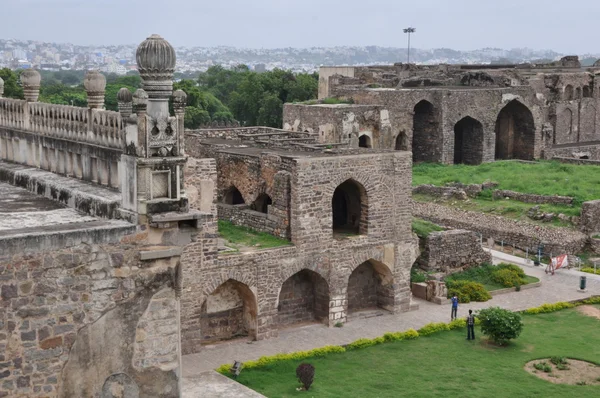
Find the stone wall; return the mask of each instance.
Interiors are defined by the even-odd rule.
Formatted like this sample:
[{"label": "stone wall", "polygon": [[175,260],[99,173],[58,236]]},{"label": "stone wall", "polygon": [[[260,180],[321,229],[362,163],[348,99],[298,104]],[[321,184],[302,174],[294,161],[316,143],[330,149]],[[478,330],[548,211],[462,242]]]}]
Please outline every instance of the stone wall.
[{"label": "stone wall", "polygon": [[587,241],[587,236],[580,232],[566,228],[552,227],[545,227],[509,219],[500,216],[496,216],[470,211],[465,211],[437,204],[413,202],[413,215],[446,227],[472,231],[482,234],[484,238],[492,238],[496,241],[502,241],[523,250],[537,248],[540,242],[544,244],[546,252],[576,254],[581,252]]},{"label": "stone wall", "polygon": [[544,204],[563,205],[572,205],[574,200],[572,197],[568,197],[556,195],[543,195],[529,194],[523,193],[507,190],[493,190],[493,199],[499,200],[508,198],[514,200],[526,203]]},{"label": "stone wall", "polygon": [[565,158],[572,158],[584,160],[600,161],[600,144],[596,143],[585,143],[583,144],[577,144],[551,147],[544,150],[544,159]]},{"label": "stone wall", "polygon": [[[587,165],[596,165],[596,166],[600,165],[600,159],[596,160],[571,157],[563,157],[555,156],[551,159],[562,163],[568,164]],[[583,156],[588,156],[589,158],[588,154]]]},{"label": "stone wall", "polygon": [[0,256],[0,342],[2,362],[0,396],[55,397],[75,397],[108,396],[104,391],[114,384],[137,391],[143,396],[178,397],[178,335],[175,293],[178,258],[140,262],[140,247],[136,242],[143,236],[126,237],[120,244],[102,245],[82,245],[30,255]]},{"label": "stone wall", "polygon": [[463,199],[467,196],[473,198],[477,197],[482,190],[482,184],[475,184],[455,186],[438,186],[427,184],[413,187],[412,194],[423,194],[434,197],[443,197]]},{"label": "stone wall", "polygon": [[580,225],[582,232],[589,234],[594,234],[600,232],[600,200],[596,200],[592,201],[583,202],[581,212]]},{"label": "stone wall", "polygon": [[423,252],[419,258],[418,263],[420,267],[428,271],[451,273],[485,263],[491,263],[492,259],[491,254],[483,250],[479,236],[473,232],[464,230],[451,230],[431,233],[426,239]]},{"label": "stone wall", "polygon": [[268,233],[272,235],[284,238],[289,238],[287,226],[279,217],[267,213],[263,213],[249,209],[247,205],[231,205],[220,203],[218,205],[218,219],[229,221],[234,225],[243,226],[250,228],[257,231]]}]

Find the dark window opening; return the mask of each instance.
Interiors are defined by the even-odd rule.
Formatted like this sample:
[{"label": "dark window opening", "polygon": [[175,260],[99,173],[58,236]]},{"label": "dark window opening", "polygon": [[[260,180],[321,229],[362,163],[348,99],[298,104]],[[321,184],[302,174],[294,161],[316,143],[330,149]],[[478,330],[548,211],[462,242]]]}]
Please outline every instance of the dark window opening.
[{"label": "dark window opening", "polygon": [[245,204],[245,202],[242,195],[238,189],[234,187],[231,187],[227,192],[225,195],[224,202],[226,204],[232,205],[236,205]]},{"label": "dark window opening", "polygon": [[269,195],[268,195],[264,193],[260,195],[259,195],[257,199],[255,200],[253,204],[252,209],[259,212],[267,214],[268,212],[268,206],[272,204],[272,201]]}]

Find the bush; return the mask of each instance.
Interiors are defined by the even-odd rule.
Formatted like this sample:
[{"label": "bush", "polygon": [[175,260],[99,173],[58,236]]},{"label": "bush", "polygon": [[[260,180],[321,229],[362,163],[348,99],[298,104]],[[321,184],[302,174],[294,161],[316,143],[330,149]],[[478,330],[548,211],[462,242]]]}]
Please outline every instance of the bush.
[{"label": "bush", "polygon": [[511,269],[505,268],[503,269],[499,269],[495,270],[492,274],[492,278],[494,282],[498,283],[506,287],[512,287],[519,286],[526,282],[520,277],[518,273],[515,272]]},{"label": "bush", "polygon": [[460,303],[468,303],[472,301],[483,302],[490,300],[491,296],[481,283],[469,281],[459,280],[454,281],[452,280],[447,280],[448,293],[448,297],[456,295]]},{"label": "bush", "polygon": [[431,323],[427,324],[417,331],[420,336],[425,336],[442,331],[446,331],[450,330],[450,328],[448,324],[441,322],[443,323]]},{"label": "bush", "polygon": [[351,350],[368,347],[371,346],[379,344],[380,344],[386,341],[384,337],[379,337],[374,339],[362,338],[357,340],[351,343],[346,346],[346,349]]},{"label": "bush", "polygon": [[506,269],[510,270],[514,272],[521,278],[525,278],[526,275],[524,270],[518,266],[513,264],[503,263],[496,265],[496,269],[500,270],[505,269]]},{"label": "bush", "polygon": [[481,329],[483,334],[489,336],[497,345],[506,345],[510,340],[518,337],[522,331],[523,325],[521,317],[518,313],[515,313],[508,310],[497,307],[491,307],[480,311],[479,312],[478,317],[481,322]]},{"label": "bush", "polygon": [[547,373],[549,373],[552,371],[552,367],[547,363],[544,361],[545,362],[541,362],[534,364],[534,368],[538,370],[543,371]]},{"label": "bush", "polygon": [[314,380],[315,369],[313,365],[306,363],[301,363],[296,370],[296,375],[300,382],[302,383],[305,390],[308,391]]},{"label": "bush", "polygon": [[419,333],[415,330],[414,329],[410,329],[405,332],[393,332],[385,333],[383,336],[384,340],[387,342],[406,340],[415,339],[419,337]]},{"label": "bush", "polygon": [[411,269],[410,278],[411,276],[411,283],[419,283],[426,282],[427,278],[427,274],[426,272],[419,269],[415,266],[414,265]]},{"label": "bush", "polygon": [[568,363],[565,357],[562,357],[554,356],[550,358],[550,362],[551,362],[556,365],[564,365],[568,364]]},{"label": "bush", "polygon": [[557,311],[564,309],[571,308],[575,307],[575,305],[571,303],[565,302],[559,302],[552,304],[544,304],[541,306],[528,309],[522,312],[525,314],[531,315],[536,314],[545,313],[549,313]]},{"label": "bush", "polygon": [[580,270],[583,272],[594,274],[600,275],[600,269],[596,269],[596,271],[591,267],[585,267]]}]

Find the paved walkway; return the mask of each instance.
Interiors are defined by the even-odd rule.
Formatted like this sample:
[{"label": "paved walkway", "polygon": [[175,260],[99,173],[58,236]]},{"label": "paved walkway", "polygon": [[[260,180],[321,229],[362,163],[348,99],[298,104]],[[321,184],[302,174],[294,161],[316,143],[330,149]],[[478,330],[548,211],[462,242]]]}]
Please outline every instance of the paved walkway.
[{"label": "paved walkway", "polygon": [[[372,338],[380,336],[387,332],[402,331],[412,328],[417,329],[430,322],[450,322],[450,305],[437,305],[423,300],[415,299],[419,306],[418,311],[396,314],[388,314],[372,318],[352,320],[341,328],[331,328],[321,325],[312,325],[280,331],[278,338],[252,342],[239,341],[207,347],[200,353],[183,356],[183,368],[184,386],[188,379],[226,363],[231,363],[235,360],[243,361],[255,360],[259,357],[311,349],[328,345],[338,345],[347,344],[360,338]],[[554,276],[544,274],[544,266],[537,267],[527,263],[524,259],[493,250],[494,262],[512,262],[524,268],[527,274],[537,277],[542,281],[541,287],[500,295],[485,303],[473,303],[460,305],[458,315],[465,317],[469,308],[475,310],[493,306],[498,306],[516,311],[538,306],[547,303],[574,300],[600,294],[600,275],[593,275],[565,269],[558,270]],[[587,293],[578,292],[580,275],[587,275]]]}]

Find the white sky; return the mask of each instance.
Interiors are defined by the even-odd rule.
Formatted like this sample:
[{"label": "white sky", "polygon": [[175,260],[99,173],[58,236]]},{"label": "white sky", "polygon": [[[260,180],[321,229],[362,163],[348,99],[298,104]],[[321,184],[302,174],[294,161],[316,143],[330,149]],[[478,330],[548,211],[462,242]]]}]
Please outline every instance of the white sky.
[{"label": "white sky", "polygon": [[211,46],[222,45],[258,48],[328,46],[350,45],[363,46],[370,45],[404,47],[407,43],[401,29],[412,25],[418,30],[411,40],[415,48],[446,48],[468,50],[486,47],[550,49],[564,53],[600,53],[600,1],[586,0],[368,0],[48,0],[0,0],[0,37],[80,44],[137,44],[150,34],[157,32],[176,46]]}]

